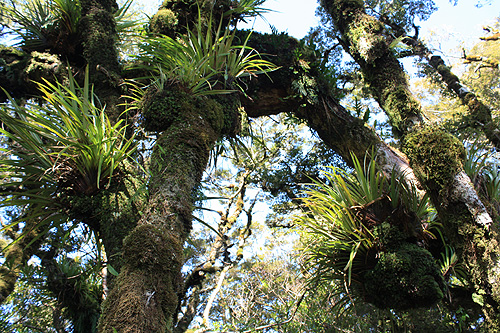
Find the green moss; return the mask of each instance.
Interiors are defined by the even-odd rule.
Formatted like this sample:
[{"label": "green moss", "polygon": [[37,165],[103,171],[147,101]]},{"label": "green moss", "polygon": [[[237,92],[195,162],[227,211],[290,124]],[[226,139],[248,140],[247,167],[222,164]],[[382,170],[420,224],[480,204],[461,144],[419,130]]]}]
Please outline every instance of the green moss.
[{"label": "green moss", "polygon": [[381,33],[383,29],[382,23],[376,19],[366,15],[364,15],[359,17],[359,19],[350,24],[346,33],[347,36],[350,40],[350,49],[352,54],[359,54],[367,63],[371,64],[382,55],[388,52],[388,48],[384,37]]},{"label": "green moss", "polygon": [[382,253],[376,265],[373,269],[366,273],[364,277],[365,295],[366,300],[380,308],[389,308],[399,310],[429,306],[434,304],[443,298],[445,290],[444,282],[441,274],[432,256],[428,251],[413,244],[404,244],[395,251]]},{"label": "green moss", "polygon": [[456,175],[462,168],[462,164],[465,157],[465,149],[462,144],[457,138],[443,130],[435,127],[425,127],[414,131],[405,137],[403,145],[403,152],[408,156],[411,165],[418,177],[424,184],[427,189],[433,191],[440,192],[448,188]]},{"label": "green moss", "polygon": [[412,126],[410,122],[413,116],[418,115],[420,111],[420,106],[417,101],[413,98],[405,85],[402,85],[394,87],[388,87],[384,89],[382,99],[384,100],[383,107],[387,114],[388,114],[391,125],[399,132],[403,132]]},{"label": "green moss", "polygon": [[[85,8],[83,16],[81,20],[81,31],[84,49],[84,57],[89,65],[93,82],[95,82],[96,87],[109,85],[111,83],[110,78],[118,77],[119,70],[118,57],[116,46],[116,40],[117,40],[114,17],[112,13],[91,1],[87,0],[82,1],[82,9]],[[104,69],[100,71],[98,69],[98,65]]]},{"label": "green moss", "polygon": [[182,240],[172,234],[168,234],[163,230],[151,225],[140,225],[133,230],[124,240],[124,247],[123,256],[128,269],[134,270],[151,271],[161,270],[163,272],[168,271],[173,272],[177,272],[180,268],[183,262],[182,251]]},{"label": "green moss", "polygon": [[478,121],[483,123],[491,121],[491,113],[489,108],[480,101],[478,99],[473,93],[468,93],[463,99],[464,104],[466,104],[474,120]]},{"label": "green moss", "polygon": [[160,8],[156,14],[151,18],[150,23],[150,30],[154,33],[162,34],[170,36],[174,34],[175,28],[178,23],[178,19],[176,14],[172,10],[164,8]]},{"label": "green moss", "polygon": [[392,225],[388,222],[384,222],[375,228],[373,233],[375,238],[377,238],[379,244],[384,248],[391,249],[399,248],[407,237],[404,233],[400,231],[398,227]]},{"label": "green moss", "polygon": [[239,132],[240,123],[239,100],[236,95],[223,95],[207,97],[193,97],[180,87],[171,86],[166,89],[159,90],[155,87],[151,87],[146,93],[141,103],[141,110],[143,117],[143,126],[148,131],[154,131],[161,132],[167,130],[175,122],[179,120],[186,121],[194,116],[198,116],[209,122],[215,132],[220,134],[234,136]]},{"label": "green moss", "polygon": [[143,119],[143,126],[148,131],[156,131],[160,132],[168,129],[173,122],[184,112],[191,108],[190,102],[191,98],[187,93],[179,89],[171,89],[159,91],[156,87],[151,87],[145,94],[141,103],[141,108]]},{"label": "green moss", "polygon": [[[142,179],[138,179],[134,174],[122,171],[116,173],[109,186],[90,196],[79,195],[70,197],[68,204],[70,216],[85,223],[93,229],[99,232],[102,236],[105,249],[110,265],[119,272],[122,265],[121,256],[123,240],[136,225],[147,199],[147,192],[141,183]],[[111,284],[111,277],[107,284]]]},{"label": "green moss", "polygon": [[24,76],[29,80],[37,82],[42,82],[43,78],[51,77],[54,75],[59,75],[65,72],[65,68],[57,56],[47,53],[41,53],[36,51],[31,53],[31,56],[24,70]]},{"label": "green moss", "polygon": [[443,64],[438,65],[437,68],[438,71],[443,78],[443,79],[447,84],[451,84],[459,81],[459,78],[450,71],[450,68],[443,63]]}]

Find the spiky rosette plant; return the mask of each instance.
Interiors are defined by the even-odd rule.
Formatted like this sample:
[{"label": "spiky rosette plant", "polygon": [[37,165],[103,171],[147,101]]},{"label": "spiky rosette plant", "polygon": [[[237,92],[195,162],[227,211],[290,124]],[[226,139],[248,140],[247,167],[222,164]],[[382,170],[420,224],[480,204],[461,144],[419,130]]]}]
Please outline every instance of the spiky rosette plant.
[{"label": "spiky rosette plant", "polygon": [[436,261],[427,250],[419,245],[427,236],[420,225],[434,215],[426,197],[421,198],[412,189],[398,181],[397,174],[388,179],[375,169],[374,160],[366,160],[363,166],[353,155],[354,167],[354,175],[337,168],[324,173],[325,182],[316,181],[304,191],[303,210],[294,220],[306,231],[304,241],[307,245],[304,249],[308,257],[307,263],[314,281],[332,282],[337,280],[337,285],[343,290],[338,293],[344,295],[345,304],[349,303],[352,297],[363,299],[381,308],[404,309],[432,304],[441,299],[444,293],[444,282]]},{"label": "spiky rosette plant", "polygon": [[107,185],[118,172],[123,162],[130,157],[135,148],[133,137],[126,138],[126,125],[122,120],[112,125],[104,112],[104,107],[100,106],[90,86],[87,70],[83,87],[80,87],[69,72],[69,85],[53,84],[46,81],[38,84],[44,103],[28,103],[21,105],[12,99],[0,108],[0,120],[3,125],[0,131],[2,137],[0,173],[2,189],[0,207],[26,207],[29,218],[50,225],[59,218],[64,218],[64,204],[59,199],[71,195],[92,195]]},{"label": "spiky rosette plant", "polygon": [[[18,46],[28,51],[41,51],[50,50],[56,53],[60,53],[70,56],[75,54],[75,48],[79,47],[80,38],[78,36],[82,14],[81,5],[79,0],[27,0],[10,4],[4,8],[3,16],[10,22],[9,27],[10,31],[18,41]],[[117,33],[120,34],[133,28],[139,24],[128,12],[131,6],[132,0],[126,0],[118,10],[114,12]]]},{"label": "spiky rosette plant", "polygon": [[180,84],[192,95],[197,96],[232,93],[241,88],[238,84],[238,79],[272,71],[278,67],[261,58],[258,52],[246,45],[250,35],[240,44],[235,45],[235,31],[229,27],[224,28],[220,22],[216,28],[211,17],[205,27],[200,13],[198,20],[193,30],[189,30],[187,34],[175,39],[164,35],[147,37],[140,46],[142,52],[138,59],[144,62],[146,68],[152,73],[156,88],[161,91],[166,84]]}]

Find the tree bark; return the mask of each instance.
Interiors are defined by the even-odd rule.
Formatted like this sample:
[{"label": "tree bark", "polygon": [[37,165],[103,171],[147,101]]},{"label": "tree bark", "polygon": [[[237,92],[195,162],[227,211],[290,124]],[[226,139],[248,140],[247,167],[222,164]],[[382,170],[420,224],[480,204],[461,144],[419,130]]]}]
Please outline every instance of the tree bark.
[{"label": "tree bark", "polygon": [[183,246],[191,228],[193,196],[193,191],[199,182],[208,162],[209,153],[216,141],[222,134],[222,129],[219,125],[223,113],[223,107],[213,100],[205,98],[194,98],[183,94],[184,101],[176,100],[182,107],[177,117],[160,136],[157,141],[152,155],[150,193],[149,204],[137,226],[124,241],[123,250],[123,266],[115,285],[105,302],[99,328],[100,332],[171,332],[173,328],[173,317],[176,312],[179,290],[182,286],[181,268],[183,264]]},{"label": "tree bark", "polygon": [[401,66],[390,50],[383,34],[383,25],[376,19],[367,15],[364,10],[364,3],[360,0],[323,0],[321,4],[331,16],[345,43],[345,47],[362,69],[364,77],[374,96],[389,117],[395,133],[402,136],[401,145],[417,175],[437,209],[446,235],[456,249],[470,272],[470,281],[475,286],[477,294],[483,295],[484,304],[483,311],[491,329],[498,329],[500,325],[500,281],[496,278],[500,270],[500,260],[495,252],[499,238],[495,225],[463,170],[464,149],[462,143],[442,129],[423,126],[419,104],[409,92],[408,84]]}]

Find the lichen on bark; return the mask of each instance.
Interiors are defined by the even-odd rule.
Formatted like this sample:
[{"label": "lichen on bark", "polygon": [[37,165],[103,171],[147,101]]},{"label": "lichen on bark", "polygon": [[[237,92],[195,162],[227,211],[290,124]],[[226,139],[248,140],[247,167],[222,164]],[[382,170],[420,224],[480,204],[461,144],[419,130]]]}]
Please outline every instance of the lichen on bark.
[{"label": "lichen on bark", "polygon": [[[397,59],[389,52],[371,52],[379,57],[368,62],[365,56],[359,52],[359,39],[353,38],[352,27],[358,27],[369,21],[360,1],[348,0],[323,0],[322,5],[332,17],[336,26],[342,34],[343,44],[360,66],[364,77],[374,97],[387,114],[393,127],[393,132],[401,137],[402,150],[407,154],[411,165],[437,209],[440,221],[444,226],[445,233],[471,272],[476,271],[484,273],[470,274],[470,282],[487,295],[488,302],[484,302],[483,311],[488,320],[488,325],[493,328],[500,326],[499,315],[498,281],[491,276],[500,269],[500,263],[486,245],[482,246],[484,236],[488,243],[498,244],[498,235],[492,226],[492,219],[486,211],[469,179],[463,170],[464,147],[458,140],[441,129],[424,127],[418,101],[411,95],[405,75]],[[383,43],[372,43],[378,49]],[[378,34],[379,30],[372,30],[373,34]],[[469,230],[466,237],[463,230]]]},{"label": "lichen on bark", "polygon": [[181,282],[180,269],[183,262],[182,247],[191,229],[193,202],[192,192],[198,184],[208,162],[209,153],[216,141],[224,135],[234,133],[235,129],[223,125],[228,123],[235,124],[239,122],[223,120],[239,113],[233,111],[234,103],[223,105],[212,98],[186,96],[174,117],[169,118],[163,131],[156,142],[151,159],[150,171],[152,176],[149,187],[150,196],[147,208],[138,224],[124,241],[123,267],[115,286],[105,303],[100,323],[100,332],[113,332],[113,328],[120,332],[171,332],[173,319],[177,304],[177,295]]}]

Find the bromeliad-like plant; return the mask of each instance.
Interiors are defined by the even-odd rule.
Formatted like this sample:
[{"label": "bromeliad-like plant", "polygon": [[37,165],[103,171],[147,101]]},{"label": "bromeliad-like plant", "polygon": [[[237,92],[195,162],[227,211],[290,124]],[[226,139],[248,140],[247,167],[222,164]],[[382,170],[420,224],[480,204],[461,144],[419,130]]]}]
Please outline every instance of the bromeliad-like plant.
[{"label": "bromeliad-like plant", "polygon": [[0,120],[3,125],[0,131],[2,137],[0,173],[4,192],[0,193],[0,207],[29,207],[31,217],[36,216],[44,220],[61,212],[63,205],[60,201],[61,194],[80,195],[92,195],[108,184],[122,163],[129,158],[135,148],[133,138],[125,137],[126,125],[122,120],[113,125],[106,116],[104,108],[100,106],[89,83],[87,70],[83,87],[80,87],[69,72],[69,85],[53,84],[47,81],[38,84],[44,104],[29,103],[22,106],[12,99],[0,108]]},{"label": "bromeliad-like plant", "polygon": [[147,37],[140,46],[141,52],[139,59],[148,65],[144,66],[152,73],[155,80],[159,81],[157,76],[164,76],[173,83],[177,83],[188,89],[194,96],[232,93],[235,87],[243,90],[238,84],[237,80],[246,77],[268,72],[273,70],[277,67],[268,61],[262,59],[257,51],[247,45],[250,34],[241,45],[234,45],[235,37],[235,31],[227,27],[223,30],[222,21],[215,30],[211,16],[206,26],[203,26],[200,14],[194,30],[176,39],[163,35],[159,36]]},{"label": "bromeliad-like plant", "polygon": [[[8,21],[12,22],[9,27],[11,31],[19,40],[18,45],[24,49],[31,51],[41,51],[69,43],[73,43],[78,41],[77,35],[80,21],[82,16],[81,9],[81,5],[79,0],[27,0],[9,6],[5,6],[3,14]],[[127,0],[123,4],[114,14],[118,34],[138,25],[139,21],[133,19],[128,13],[133,0]]]},{"label": "bromeliad-like plant", "polygon": [[356,172],[356,176],[350,175],[341,169],[332,167],[323,173],[327,182],[315,181],[304,190],[303,207],[303,213],[296,217],[295,222],[304,228],[309,235],[307,238],[311,240],[306,250],[309,257],[308,262],[315,267],[317,276],[322,280],[335,280],[346,281],[349,286],[352,279],[359,280],[359,274],[365,270],[367,258],[370,253],[375,254],[376,237],[357,215],[355,210],[382,198],[383,185],[386,181],[375,169],[373,163],[368,165],[368,174],[366,174],[358,160],[354,157]]},{"label": "bromeliad-like plant", "polygon": [[[389,307],[404,309],[409,307],[430,304],[443,297],[443,280],[435,260],[428,251],[418,245],[416,240],[424,241],[429,235],[420,227],[421,223],[430,221],[434,215],[426,196],[421,197],[412,189],[400,182],[398,175],[393,175],[389,180],[376,170],[374,161],[367,159],[363,165],[353,155],[354,173],[350,174],[339,168],[333,168],[323,174],[326,181],[316,181],[308,186],[304,193],[302,213],[295,218],[295,222],[302,227],[308,267],[312,274],[311,282],[335,282],[343,290],[336,292],[348,298],[341,300],[344,308],[349,302],[351,291],[356,290],[355,295],[382,308]],[[380,279],[387,280],[387,284],[381,283]],[[424,289],[428,285],[433,288]],[[395,295],[389,294],[395,291]]]}]

